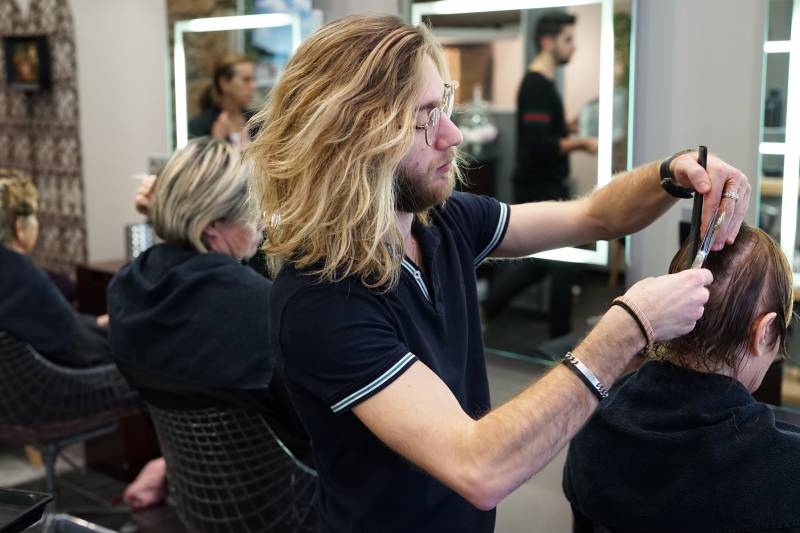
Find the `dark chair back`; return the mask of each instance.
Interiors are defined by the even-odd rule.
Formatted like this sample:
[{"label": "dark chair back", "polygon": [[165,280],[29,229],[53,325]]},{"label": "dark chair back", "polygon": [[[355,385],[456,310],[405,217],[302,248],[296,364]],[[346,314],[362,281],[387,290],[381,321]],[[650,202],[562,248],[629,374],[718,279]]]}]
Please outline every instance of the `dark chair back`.
[{"label": "dark chair back", "polygon": [[137,406],[138,394],[131,389],[114,364],[82,369],[67,368],[53,363],[38,354],[30,345],[0,331],[0,438],[23,443],[41,442],[60,438],[95,427],[115,422],[125,412],[131,411]]},{"label": "dark chair back", "polygon": [[260,415],[240,409],[165,410],[149,405],[150,410],[167,465],[169,491],[180,517],[190,531],[202,533],[309,533],[318,531],[314,502],[317,473],[295,458]]}]

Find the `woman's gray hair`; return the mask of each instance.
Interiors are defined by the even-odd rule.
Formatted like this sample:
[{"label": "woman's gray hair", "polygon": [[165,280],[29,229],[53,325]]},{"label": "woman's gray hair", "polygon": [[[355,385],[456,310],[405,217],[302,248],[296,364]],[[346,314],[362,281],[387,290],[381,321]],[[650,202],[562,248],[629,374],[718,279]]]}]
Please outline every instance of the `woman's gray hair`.
[{"label": "woman's gray hair", "polygon": [[172,156],[156,181],[150,212],[151,221],[158,236],[168,243],[190,247],[202,252],[209,251],[203,239],[203,230],[211,223],[218,220],[236,223],[255,224],[260,218],[249,193],[250,172],[242,162],[240,151],[228,143],[208,137],[195,138]]}]

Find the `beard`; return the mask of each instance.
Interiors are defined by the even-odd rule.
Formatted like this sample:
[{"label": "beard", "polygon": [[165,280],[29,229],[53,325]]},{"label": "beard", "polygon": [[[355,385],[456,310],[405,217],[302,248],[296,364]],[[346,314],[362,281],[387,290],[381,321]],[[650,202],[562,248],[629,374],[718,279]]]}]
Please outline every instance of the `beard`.
[{"label": "beard", "polygon": [[435,205],[440,204],[446,200],[454,190],[455,180],[454,171],[452,167],[444,177],[448,181],[443,188],[436,188],[431,182],[431,177],[436,166],[434,162],[427,172],[422,175],[412,173],[400,167],[395,177],[395,209],[400,212],[415,213],[423,213]]},{"label": "beard", "polygon": [[555,52],[554,57],[555,61],[558,66],[563,66],[569,63],[572,57],[572,53],[564,54],[560,52]]}]

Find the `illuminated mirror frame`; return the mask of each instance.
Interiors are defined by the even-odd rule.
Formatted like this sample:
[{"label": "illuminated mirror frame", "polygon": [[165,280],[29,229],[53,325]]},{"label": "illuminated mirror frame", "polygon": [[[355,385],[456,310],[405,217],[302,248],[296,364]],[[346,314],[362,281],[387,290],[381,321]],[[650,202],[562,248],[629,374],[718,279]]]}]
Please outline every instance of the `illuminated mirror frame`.
[{"label": "illuminated mirror frame", "polygon": [[[597,185],[602,186],[611,181],[612,159],[614,64],[613,0],[496,0],[489,2],[485,0],[441,0],[432,2],[413,3],[411,7],[411,22],[415,25],[420,24],[424,16],[431,15],[482,13],[501,11],[565,7],[584,5],[601,4],[601,26],[599,108],[597,170]],[[535,254],[534,257],[568,262],[601,265],[608,265],[608,241],[597,241],[594,250],[575,248],[561,248]],[[628,142],[626,158],[630,164],[630,148],[632,140],[633,79],[631,75],[628,90]],[[631,30],[631,50],[633,51],[635,29]],[[635,0],[631,0],[632,9],[635,9]],[[634,64],[631,60],[631,71]]]},{"label": "illuminated mirror frame", "polygon": [[[781,207],[781,217],[780,244],[790,263],[794,265],[796,233],[798,194],[800,175],[800,0],[795,0],[793,4],[790,41],[765,41],[763,50],[765,54],[782,53],[789,53],[789,60],[785,136],[784,142],[760,142],[759,155],[784,155],[784,161]],[[796,288],[800,280],[796,272],[793,280]],[[763,138],[763,119],[761,125],[761,138]],[[766,60],[763,79],[766,80]]]},{"label": "illuminated mirror frame", "polygon": [[204,18],[181,21],[176,22],[174,28],[174,73],[176,148],[182,148],[188,141],[188,109],[186,79],[186,62],[184,46],[184,34],[189,33],[242,30],[289,26],[292,30],[292,53],[296,50],[301,41],[301,25],[300,18],[297,14],[289,13],[272,13],[266,14]]}]

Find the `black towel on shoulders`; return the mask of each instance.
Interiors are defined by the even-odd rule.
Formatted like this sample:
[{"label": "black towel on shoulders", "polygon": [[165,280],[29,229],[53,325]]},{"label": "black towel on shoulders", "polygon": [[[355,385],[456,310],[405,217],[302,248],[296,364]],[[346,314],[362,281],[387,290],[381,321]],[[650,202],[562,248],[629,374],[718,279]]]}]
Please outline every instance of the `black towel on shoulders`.
[{"label": "black towel on shoulders", "polygon": [[214,253],[201,253],[167,244],[159,244],[147,250],[119,272],[109,285],[108,296],[112,349],[119,368],[146,400],[161,408],[186,409],[242,407],[262,413],[273,429],[298,458],[311,465],[311,452],[309,440],[289,401],[283,377],[275,368],[269,337],[269,298],[272,282],[228,256]]},{"label": "black towel on shoulders", "polygon": [[621,530],[700,532],[731,531],[760,531],[800,527],[800,428],[776,421],[770,408],[756,401],[740,382],[718,374],[697,372],[665,362],[651,361],[616,383],[607,399],[571,443],[565,468],[563,486],[567,498],[580,513],[598,523]]},{"label": "black towel on shoulders", "polygon": [[0,244],[0,330],[31,345],[37,352],[49,360],[62,366],[81,368],[111,362],[106,330],[97,326],[95,316],[77,314],[70,304],[44,271],[35,266],[29,257]]}]

